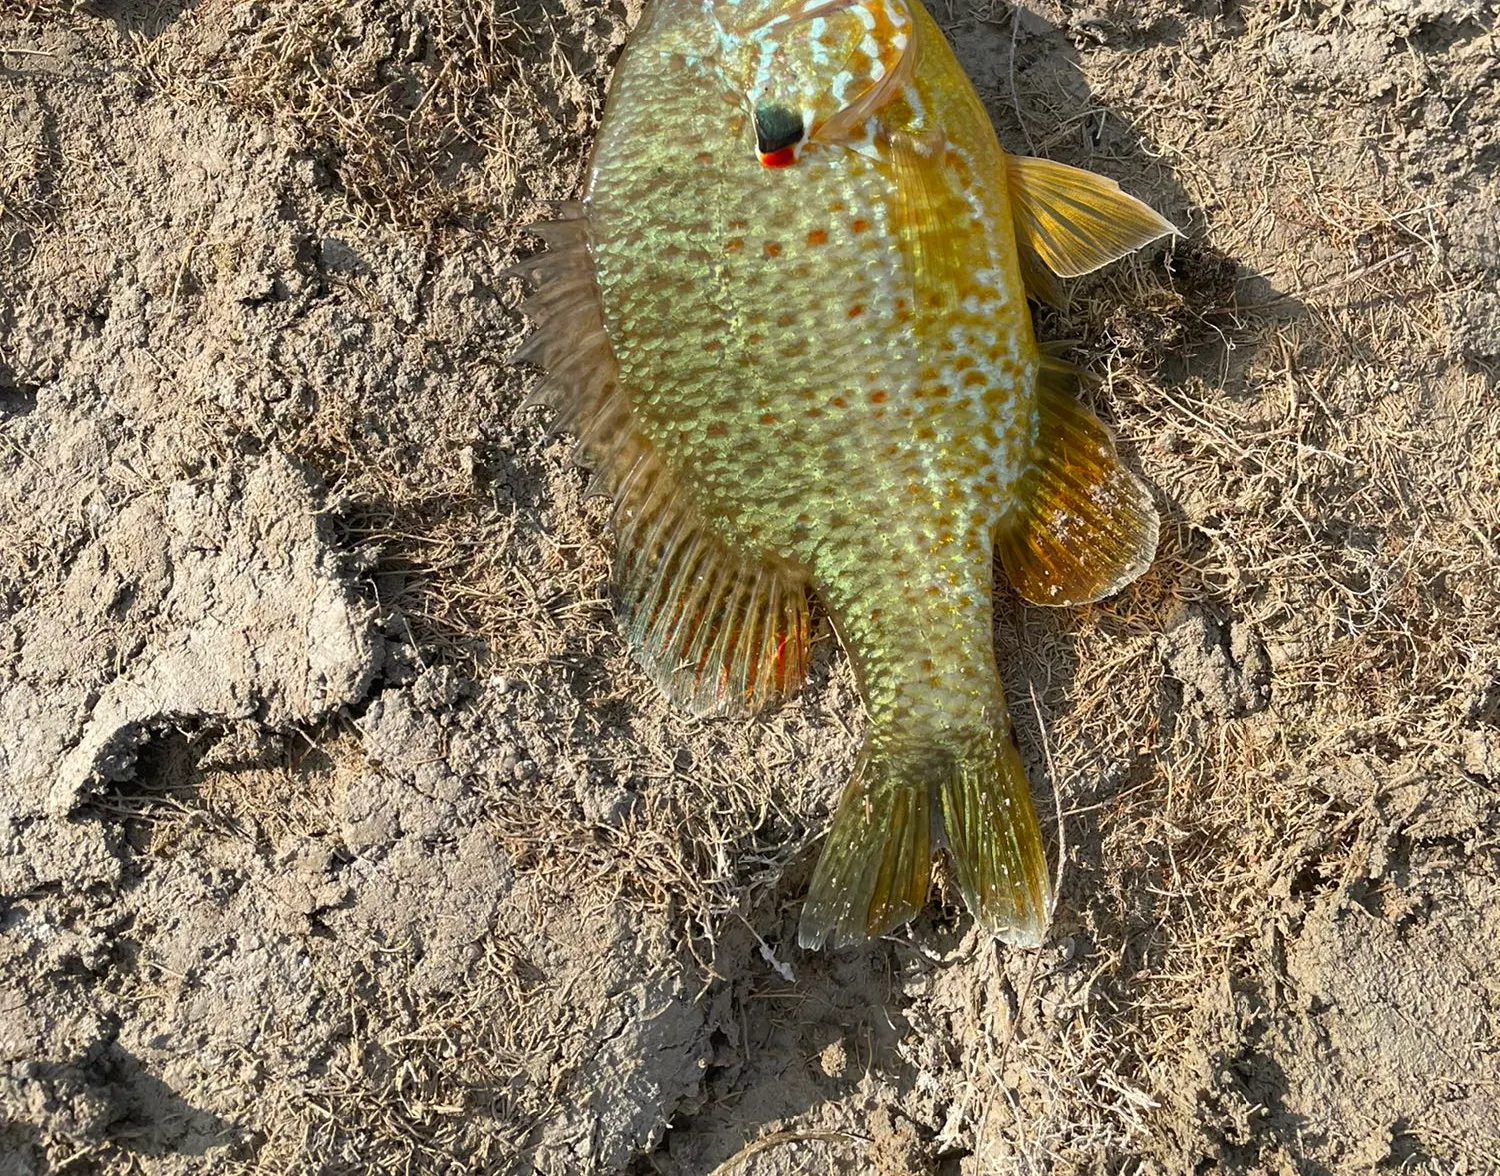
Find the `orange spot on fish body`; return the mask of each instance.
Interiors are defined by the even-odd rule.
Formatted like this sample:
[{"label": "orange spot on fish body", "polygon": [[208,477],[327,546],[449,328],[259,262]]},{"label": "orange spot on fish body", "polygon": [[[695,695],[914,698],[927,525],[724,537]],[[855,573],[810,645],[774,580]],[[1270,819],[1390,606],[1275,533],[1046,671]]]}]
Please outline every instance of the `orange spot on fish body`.
[{"label": "orange spot on fish body", "polygon": [[768,258],[772,258],[779,257],[782,252],[782,246],[777,242],[766,242],[764,246],[764,255]]},{"label": "orange spot on fish body", "polygon": [[865,309],[862,304],[854,304],[848,308],[847,317],[851,319],[855,319],[863,315]]},{"label": "orange spot on fish body", "polygon": [[814,229],[808,233],[806,238],[808,246],[820,246],[826,244],[828,240],[828,234],[826,230],[820,229]]},{"label": "orange spot on fish body", "polygon": [[870,222],[864,218],[857,218],[850,222],[850,230],[857,234],[867,231],[871,226]]},{"label": "orange spot on fish body", "polygon": [[869,398],[871,403],[879,405],[886,403],[888,399],[888,393],[882,389],[877,389],[870,394]]},{"label": "orange spot on fish body", "polygon": [[743,239],[736,237],[727,241],[724,246],[724,251],[727,253],[737,252],[743,249],[744,245]]}]

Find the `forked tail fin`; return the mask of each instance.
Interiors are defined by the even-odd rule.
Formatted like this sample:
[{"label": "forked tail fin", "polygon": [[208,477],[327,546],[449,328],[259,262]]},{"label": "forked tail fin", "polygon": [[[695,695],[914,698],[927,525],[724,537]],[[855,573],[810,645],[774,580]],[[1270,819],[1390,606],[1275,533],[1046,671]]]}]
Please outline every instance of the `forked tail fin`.
[{"label": "forked tail fin", "polygon": [[953,859],[961,893],[970,912],[985,930],[1015,946],[1036,946],[1042,943],[1050,918],[1053,891],[1024,767],[1012,742],[1003,732],[967,743],[958,753],[934,747],[894,750],[866,748],[838,806],[801,915],[798,940],[804,948],[845,947],[882,934],[914,918],[926,902],[934,850],[945,845]]}]

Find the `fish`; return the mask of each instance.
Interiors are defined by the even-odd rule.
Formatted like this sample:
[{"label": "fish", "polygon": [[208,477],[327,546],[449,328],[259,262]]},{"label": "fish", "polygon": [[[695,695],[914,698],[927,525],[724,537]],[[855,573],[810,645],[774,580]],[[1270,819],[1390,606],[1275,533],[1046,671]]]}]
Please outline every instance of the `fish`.
[{"label": "fish", "polygon": [[521,307],[535,328],[513,359],[546,369],[528,403],[554,408],[553,429],[577,436],[576,456],[613,501],[613,589],[620,628],[638,664],[671,700],[697,715],[754,714],[795,694],[808,671],[815,598],[851,662],[868,722],[852,775],[838,800],[799,918],[802,948],[851,947],[903,925],[925,909],[938,853],[946,852],[963,903],[986,934],[1017,947],[1042,944],[1053,914],[1053,881],[997,668],[993,632],[995,561],[1020,597],[1042,605],[1082,605],[1116,593],[1151,566],[1160,528],[1150,488],[1120,461],[1111,432],[1079,400],[1080,373],[1039,348],[1028,298],[1057,302],[1061,280],[1085,275],[1177,230],[1107,178],[1054,162],[1005,153],[978,95],[921,0],[648,0],[612,76],[582,198],[529,228],[549,246],[516,270],[536,288]]}]

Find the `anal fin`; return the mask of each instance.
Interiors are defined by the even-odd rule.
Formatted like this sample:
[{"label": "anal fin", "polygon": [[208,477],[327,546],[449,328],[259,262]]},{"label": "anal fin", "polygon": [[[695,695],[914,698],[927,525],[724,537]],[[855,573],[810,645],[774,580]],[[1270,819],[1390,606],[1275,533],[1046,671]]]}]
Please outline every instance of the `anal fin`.
[{"label": "anal fin", "polygon": [[1091,602],[1118,592],[1148,569],[1155,555],[1160,525],[1149,487],[1120,462],[1109,430],[1076,397],[1079,376],[1074,369],[1044,356],[1037,389],[1038,430],[1035,463],[1018,488],[1019,506],[997,531],[995,548],[1010,582],[1024,598],[1037,604],[1064,606]]},{"label": "anal fin", "polygon": [[808,589],[805,579],[789,567],[735,552],[696,515],[691,502],[637,425],[607,333],[587,240],[586,214],[579,205],[565,205],[561,219],[529,227],[551,247],[511,271],[535,283],[536,291],[520,307],[537,325],[512,360],[546,367],[547,373],[527,401],[556,409],[553,431],[570,431],[578,437],[575,460],[596,470],[588,490],[613,496],[617,551],[614,578],[622,630],[638,661],[668,697],[698,714],[757,710],[797,689],[805,675],[810,641]]},{"label": "anal fin", "polygon": [[1074,278],[1094,271],[1162,237],[1178,232],[1175,227],[1143,202],[1123,192],[1115,182],[1097,174],[1045,159],[1006,155],[1007,175],[1023,281],[1032,295],[1055,306],[1061,297],[1055,277]]}]

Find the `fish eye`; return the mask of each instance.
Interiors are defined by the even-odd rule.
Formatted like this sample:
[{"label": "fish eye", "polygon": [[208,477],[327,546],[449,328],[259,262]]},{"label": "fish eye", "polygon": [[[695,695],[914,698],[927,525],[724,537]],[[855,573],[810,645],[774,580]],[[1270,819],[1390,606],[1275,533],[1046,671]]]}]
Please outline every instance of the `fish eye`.
[{"label": "fish eye", "polygon": [[797,149],[806,138],[806,129],[801,114],[784,105],[769,102],[757,105],[753,111],[758,150],[763,166],[776,168],[789,166],[796,161]]}]

